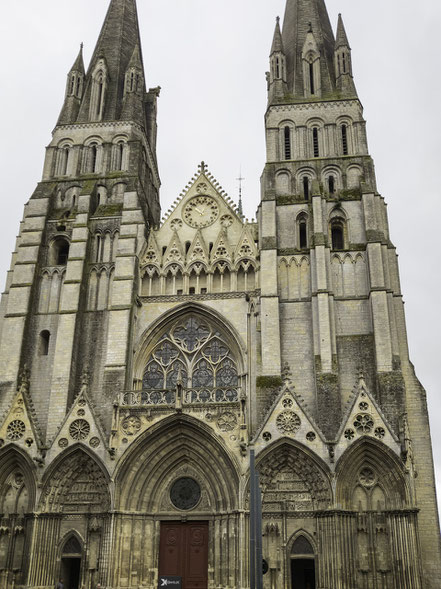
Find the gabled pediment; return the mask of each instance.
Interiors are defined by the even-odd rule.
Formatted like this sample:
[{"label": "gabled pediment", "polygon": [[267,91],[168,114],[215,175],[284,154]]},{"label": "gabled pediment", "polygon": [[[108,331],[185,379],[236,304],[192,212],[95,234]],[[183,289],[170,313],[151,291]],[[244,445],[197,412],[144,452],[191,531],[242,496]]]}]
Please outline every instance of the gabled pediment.
[{"label": "gabled pediment", "polygon": [[148,242],[144,253],[140,256],[141,260],[141,267],[149,264],[155,264],[159,265],[162,260],[161,251],[158,245],[156,237],[156,231],[150,231]]},{"label": "gabled pediment", "polygon": [[26,450],[27,453],[38,462],[40,458],[41,436],[36,422],[36,418],[33,413],[27,387],[27,383],[23,383],[19,390],[16,394],[8,410],[5,414],[0,429],[0,437],[2,445],[14,444]]},{"label": "gabled pediment", "polygon": [[336,460],[342,455],[347,448],[362,437],[372,437],[387,445],[399,455],[401,451],[400,447],[400,443],[377,403],[368,390],[363,374],[360,374],[357,385],[354,391],[353,399],[349,406],[341,427],[337,436],[337,443],[335,449],[335,454]]},{"label": "gabled pediment", "polygon": [[257,259],[258,254],[255,242],[247,225],[243,227],[242,233],[238,242],[234,253],[235,261],[246,258],[247,259]]},{"label": "gabled pediment", "polygon": [[196,234],[187,254],[187,265],[190,266],[194,262],[198,261],[202,261],[208,264],[209,260],[209,255],[207,246],[200,230]]},{"label": "gabled pediment", "polygon": [[81,444],[90,448],[104,460],[108,458],[108,446],[104,432],[94,407],[89,398],[86,384],[83,384],[80,392],[62,423],[57,433],[50,443],[50,447],[47,454],[47,459],[50,463],[60,452],[75,444]]},{"label": "gabled pediment", "polygon": [[219,260],[225,260],[232,261],[232,252],[229,243],[226,229],[222,229],[219,234],[215,242],[211,252],[211,263]]},{"label": "gabled pediment", "polygon": [[166,266],[171,263],[175,262],[179,262],[183,263],[185,258],[184,250],[178,234],[176,230],[174,230],[171,238],[163,257],[163,265]]},{"label": "gabled pediment", "polygon": [[258,429],[254,438],[254,446],[256,450],[256,455],[271,444],[283,438],[295,440],[309,448],[325,460],[329,460],[329,451],[325,439],[313,419],[308,413],[301,400],[295,393],[292,385],[289,381],[285,382],[261,425]]}]

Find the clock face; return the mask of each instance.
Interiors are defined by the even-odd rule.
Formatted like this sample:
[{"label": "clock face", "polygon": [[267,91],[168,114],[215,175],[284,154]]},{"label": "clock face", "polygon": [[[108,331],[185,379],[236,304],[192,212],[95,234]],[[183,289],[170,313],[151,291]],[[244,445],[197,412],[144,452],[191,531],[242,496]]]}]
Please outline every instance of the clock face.
[{"label": "clock face", "polygon": [[219,214],[218,206],[215,200],[208,196],[198,196],[191,199],[184,208],[183,217],[186,223],[195,228],[202,228],[211,225],[217,218]]}]

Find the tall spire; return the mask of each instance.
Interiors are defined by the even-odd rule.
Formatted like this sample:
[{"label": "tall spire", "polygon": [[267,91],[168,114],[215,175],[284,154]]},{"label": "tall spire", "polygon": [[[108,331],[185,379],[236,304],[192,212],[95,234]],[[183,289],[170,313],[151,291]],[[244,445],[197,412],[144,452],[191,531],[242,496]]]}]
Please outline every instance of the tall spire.
[{"label": "tall spire", "polygon": [[335,39],[324,0],[287,0],[282,34],[283,44],[287,60],[287,73],[288,91],[299,98],[305,96],[304,73],[304,51],[307,40],[311,44],[316,43],[317,54],[320,58],[319,71],[315,76],[320,85],[320,95],[325,96],[333,92],[335,83],[334,68],[334,51]]},{"label": "tall spire", "polygon": [[[106,96],[100,116],[100,120],[117,120],[121,112],[123,100],[125,75],[136,46],[141,46],[136,0],[111,0],[109,8],[91,60],[87,75],[85,99],[82,104],[78,121],[90,121],[90,102],[93,98],[92,85],[93,77],[99,67],[103,70],[103,77]],[[142,53],[139,49],[140,60],[142,65]]]}]

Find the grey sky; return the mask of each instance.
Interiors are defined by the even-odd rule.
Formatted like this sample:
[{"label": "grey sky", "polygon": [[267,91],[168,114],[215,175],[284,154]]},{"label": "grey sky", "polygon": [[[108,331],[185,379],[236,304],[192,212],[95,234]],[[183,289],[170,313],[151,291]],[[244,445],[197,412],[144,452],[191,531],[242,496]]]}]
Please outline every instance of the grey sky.
[{"label": "grey sky", "polygon": [[[411,357],[419,377],[428,393],[439,492],[441,496],[441,380],[439,376],[441,322],[438,301],[441,285],[439,238],[440,102],[441,89],[439,37],[441,10],[440,0],[420,0],[417,4],[408,0],[326,0],[334,28],[338,12],[342,12],[352,49],[355,80],[367,117],[370,150],[376,164],[379,189],[388,204],[392,238],[400,255],[400,268],[406,308]],[[147,83],[151,88],[160,84],[158,157],[162,181],[161,199],[165,213],[204,158],[213,174],[232,198],[237,199],[237,178],[242,165],[246,216],[253,217],[259,200],[259,180],[265,160],[263,117],[266,105],[265,76],[276,16],[283,16],[285,0],[138,0]],[[109,0],[2,0],[0,7],[0,41],[2,60],[2,77],[0,95],[0,121],[4,140],[0,143],[2,222],[0,237],[0,282],[4,281],[23,208],[41,176],[44,152],[62,104],[67,74],[83,40],[87,67]]]}]

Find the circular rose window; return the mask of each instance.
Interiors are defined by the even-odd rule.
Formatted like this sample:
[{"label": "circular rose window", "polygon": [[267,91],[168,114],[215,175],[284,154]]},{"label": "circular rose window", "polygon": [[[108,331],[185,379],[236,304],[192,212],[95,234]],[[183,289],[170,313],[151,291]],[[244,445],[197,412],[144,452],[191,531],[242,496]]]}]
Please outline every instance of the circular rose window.
[{"label": "circular rose window", "polygon": [[171,501],[176,508],[183,510],[189,510],[194,508],[198,504],[201,497],[201,490],[199,484],[194,479],[187,477],[183,477],[174,482],[171,488],[170,495]]}]

